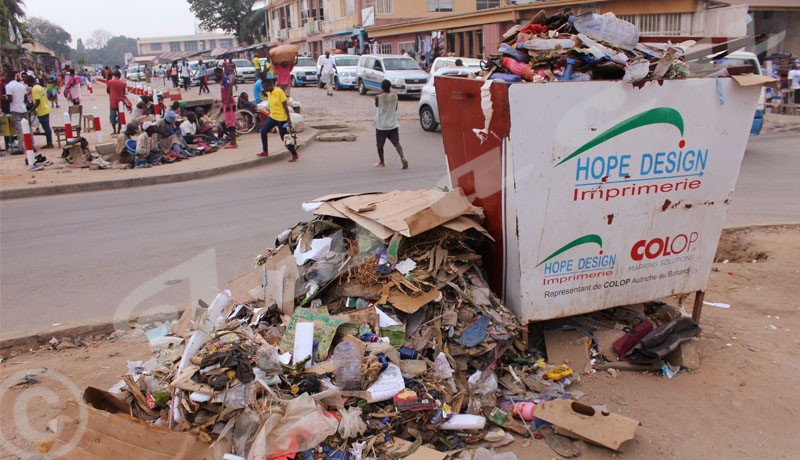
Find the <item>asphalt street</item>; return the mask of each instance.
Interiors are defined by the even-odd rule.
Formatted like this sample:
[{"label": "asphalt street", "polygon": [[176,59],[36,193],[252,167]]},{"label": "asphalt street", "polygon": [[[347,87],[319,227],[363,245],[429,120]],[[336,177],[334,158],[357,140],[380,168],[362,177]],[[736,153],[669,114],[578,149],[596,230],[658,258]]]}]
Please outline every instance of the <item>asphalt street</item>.
[{"label": "asphalt street", "polygon": [[[448,183],[440,133],[424,133],[414,121],[403,122],[400,137],[412,167],[403,172],[391,146],[387,150],[387,169],[373,169],[376,159],[373,134],[364,129],[355,143],[317,143],[301,154],[301,161],[293,165],[284,162],[204,180],[120,190],[14,200],[0,203],[0,328],[2,334],[62,324],[78,323],[107,317],[126,318],[129,310],[186,304],[200,298],[210,301],[216,290],[251,268],[256,255],[274,244],[274,237],[281,231],[311,217],[299,208],[302,201],[333,193],[427,188]],[[727,226],[800,222],[800,186],[795,177],[800,168],[797,134],[761,136],[750,140]]]}]

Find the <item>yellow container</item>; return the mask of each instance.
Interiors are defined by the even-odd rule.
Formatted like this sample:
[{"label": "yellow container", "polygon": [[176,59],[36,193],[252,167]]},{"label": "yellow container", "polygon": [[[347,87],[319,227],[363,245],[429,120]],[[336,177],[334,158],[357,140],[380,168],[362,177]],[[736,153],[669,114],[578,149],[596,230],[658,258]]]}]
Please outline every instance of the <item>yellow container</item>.
[{"label": "yellow container", "polygon": [[17,134],[14,125],[12,121],[12,117],[9,115],[0,115],[0,136],[13,136]]}]

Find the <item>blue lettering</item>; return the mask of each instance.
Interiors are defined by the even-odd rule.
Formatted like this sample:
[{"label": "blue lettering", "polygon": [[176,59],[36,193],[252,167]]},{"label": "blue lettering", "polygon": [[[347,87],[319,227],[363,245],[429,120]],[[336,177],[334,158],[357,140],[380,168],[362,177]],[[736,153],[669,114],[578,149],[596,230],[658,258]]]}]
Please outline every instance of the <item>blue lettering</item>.
[{"label": "blue lettering", "polygon": [[664,162],[664,160],[665,152],[658,152],[655,157],[655,161],[653,169],[653,173],[659,175],[664,173],[663,169],[662,169]]},{"label": "blue lettering", "polygon": [[642,156],[642,160],[640,174],[643,176],[650,174],[653,166],[653,157],[651,153],[644,153]]},{"label": "blue lettering", "polygon": [[569,272],[572,271],[572,260],[563,260],[559,261],[554,261],[546,263],[544,271],[545,275],[557,274],[565,271]]},{"label": "blue lettering", "polygon": [[[600,156],[594,158],[592,162],[591,172],[593,179],[601,179],[605,174],[605,159]],[[598,165],[599,167],[599,173],[598,170]]]},{"label": "blue lettering", "polygon": [[[590,159],[588,158],[578,157],[578,164],[576,170],[576,181],[584,180],[588,179]],[[583,178],[581,177],[581,173],[583,173]],[[585,160],[585,165],[583,161],[583,160]]]},{"label": "blue lettering", "polygon": [[667,161],[667,166],[665,172],[668,173],[672,173],[676,171],[677,167],[677,163],[679,160],[676,161],[676,156],[680,157],[680,154],[672,151],[667,154],[666,163]]},{"label": "blue lettering", "polygon": [[629,154],[625,154],[620,157],[620,164],[619,169],[620,177],[624,177],[629,176],[628,168],[630,167],[630,163],[631,155]]}]

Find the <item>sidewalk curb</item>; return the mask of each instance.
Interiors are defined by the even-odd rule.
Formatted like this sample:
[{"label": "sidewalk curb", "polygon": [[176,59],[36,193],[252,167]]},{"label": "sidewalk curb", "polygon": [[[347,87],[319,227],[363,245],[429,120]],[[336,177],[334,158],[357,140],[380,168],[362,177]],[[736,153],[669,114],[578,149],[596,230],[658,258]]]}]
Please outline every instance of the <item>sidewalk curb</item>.
[{"label": "sidewalk curb", "polygon": [[[69,324],[50,327],[38,330],[29,330],[6,334],[0,338],[0,353],[5,353],[16,350],[29,349],[35,349],[47,343],[53,337],[60,339],[65,337],[73,339],[78,336],[89,337],[110,334],[116,330],[114,318],[103,318],[83,324]],[[187,305],[179,305],[170,307],[165,307],[144,312],[136,316],[132,316],[128,321],[140,323],[164,322],[178,319]]]},{"label": "sidewalk curb", "polygon": [[[119,189],[188,181],[201,179],[252,168],[284,160],[289,157],[289,152],[285,151],[266,158],[258,158],[241,162],[203,170],[163,175],[82,183],[45,186],[34,188],[27,188],[0,190],[0,200],[7,200],[65,194]],[[314,131],[308,139],[298,143],[298,149],[303,149],[315,142],[319,134],[318,130]]]}]

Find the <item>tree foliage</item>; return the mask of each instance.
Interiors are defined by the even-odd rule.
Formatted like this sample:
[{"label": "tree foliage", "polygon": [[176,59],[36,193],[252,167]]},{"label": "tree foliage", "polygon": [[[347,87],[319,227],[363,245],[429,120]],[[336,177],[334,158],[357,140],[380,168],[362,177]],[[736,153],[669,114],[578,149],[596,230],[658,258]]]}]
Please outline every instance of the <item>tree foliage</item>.
[{"label": "tree foliage", "polygon": [[23,0],[0,0],[0,26],[0,39],[9,40],[8,23],[10,20],[12,27],[19,28],[21,33],[26,34],[25,24],[21,21],[25,19],[24,4]]},{"label": "tree foliage", "polygon": [[51,49],[59,56],[69,57],[70,51],[69,44],[72,38],[70,34],[60,26],[44,18],[32,17],[27,19],[25,25],[28,32],[35,41]]},{"label": "tree foliage", "polygon": [[221,29],[225,32],[235,34],[239,40],[247,40],[248,37],[242,35],[243,31],[243,24],[248,16],[251,14],[251,8],[256,0],[187,0],[190,6],[190,10],[200,22],[201,27],[207,30]]},{"label": "tree foliage", "polygon": [[89,39],[86,40],[86,47],[92,49],[99,49],[104,48],[112,37],[111,33],[109,31],[102,29],[98,29],[93,31]]},{"label": "tree foliage", "polygon": [[116,65],[124,66],[124,57],[126,53],[130,53],[135,56],[137,55],[137,40],[124,36],[114,36],[109,38],[105,41],[105,45],[99,48],[88,48],[80,49],[83,45],[82,40],[78,39],[77,46],[79,48],[74,51],[75,56],[74,59],[77,63],[82,60],[85,63],[97,64],[105,66],[107,65],[112,67]]}]

